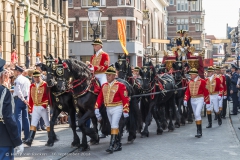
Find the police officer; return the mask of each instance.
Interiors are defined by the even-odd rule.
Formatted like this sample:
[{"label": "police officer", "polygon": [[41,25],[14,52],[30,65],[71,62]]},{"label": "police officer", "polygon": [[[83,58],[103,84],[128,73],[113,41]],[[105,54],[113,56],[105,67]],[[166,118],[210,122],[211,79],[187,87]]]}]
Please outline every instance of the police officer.
[{"label": "police officer", "polygon": [[232,97],[233,103],[233,113],[232,111],[231,115],[237,115],[238,109],[237,110],[238,102],[238,95],[237,97],[238,90],[237,85],[238,77],[239,77],[236,71],[238,70],[238,68],[235,64],[231,64],[232,68],[231,69],[232,72],[231,83],[230,93]]},{"label": "police officer", "polygon": [[[111,138],[109,147],[106,151],[106,152],[113,153],[113,151],[119,151],[122,149],[120,141],[119,130],[119,121],[122,115],[123,114],[125,118],[129,117],[128,111],[129,113],[129,100],[128,93],[126,89],[125,85],[115,80],[116,70],[114,67],[111,66],[107,69],[106,74],[107,80],[108,82],[103,84],[102,87],[100,94],[98,96],[97,101],[95,105],[95,114],[98,120],[101,120],[101,115],[99,111],[100,106],[104,103],[106,107],[107,113],[108,118],[111,126]],[[114,145],[116,146],[114,149]]]},{"label": "police officer", "polygon": [[[14,109],[14,105],[13,98],[9,90],[5,87],[1,85],[0,86],[0,130],[1,134],[0,147],[0,159],[3,160],[10,160],[14,159],[14,148],[16,147],[18,155],[19,154],[21,154],[24,150],[24,149],[20,136],[19,137],[16,121],[14,116],[13,115]],[[1,83],[2,85],[2,81],[3,67],[5,64],[5,60],[1,59],[0,60],[0,75]]]},{"label": "police officer", "polygon": [[28,99],[30,87],[30,82],[27,78],[22,75],[23,70],[24,71],[21,67],[17,66],[15,66],[14,74],[16,78],[14,82],[14,90],[13,94],[15,105],[15,117],[17,121],[18,131],[20,138],[21,136],[22,125],[23,125],[24,131],[24,136],[23,140],[25,140],[28,138],[29,134],[29,125],[28,108],[29,104],[28,103]]}]

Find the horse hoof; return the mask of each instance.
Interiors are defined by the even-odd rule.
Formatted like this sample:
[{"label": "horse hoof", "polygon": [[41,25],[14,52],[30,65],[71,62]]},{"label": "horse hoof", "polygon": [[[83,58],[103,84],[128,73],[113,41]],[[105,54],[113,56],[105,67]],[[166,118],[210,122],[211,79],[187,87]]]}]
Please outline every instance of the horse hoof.
[{"label": "horse hoof", "polygon": [[79,152],[83,152],[88,151],[90,150],[90,146],[88,144],[87,147],[84,147],[80,146],[78,150]]},{"label": "horse hoof", "polygon": [[142,132],[141,134],[141,138],[149,137],[149,133],[146,133]]},{"label": "horse hoof", "polygon": [[172,132],[174,131],[169,129],[168,132]]},{"label": "horse hoof", "polygon": [[131,139],[133,140],[127,141],[127,144],[132,144],[133,143],[135,139]]},{"label": "horse hoof", "polygon": [[175,124],[175,128],[180,128],[180,125],[179,124]]},{"label": "horse hoof", "polygon": [[52,147],[54,144],[55,143],[46,143],[45,146]]}]

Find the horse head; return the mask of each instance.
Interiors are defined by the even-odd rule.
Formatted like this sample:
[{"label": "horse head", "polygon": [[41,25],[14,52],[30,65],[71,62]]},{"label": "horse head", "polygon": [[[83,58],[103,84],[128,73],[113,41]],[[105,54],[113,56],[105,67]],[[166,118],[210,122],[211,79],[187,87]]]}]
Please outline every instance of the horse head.
[{"label": "horse head", "polygon": [[124,79],[125,79],[125,81],[128,76],[132,76],[132,72],[131,67],[129,63],[129,61],[124,53],[121,57],[121,55],[118,56],[118,60],[119,61],[115,62],[115,67],[118,72],[118,77],[122,79]]},{"label": "horse head", "polygon": [[160,74],[167,73],[166,64],[162,64],[160,65],[156,65],[158,66],[158,70],[156,70],[157,74]]},{"label": "horse head", "polygon": [[47,85],[48,87],[52,87],[56,84],[55,77],[55,72],[56,68],[57,60],[53,58],[54,57],[50,54],[49,58],[48,56],[47,58],[44,54],[44,59],[46,60],[46,64],[42,64],[41,69],[43,70],[41,71],[46,71],[47,75],[47,80],[46,78]]},{"label": "horse head", "polygon": [[69,80],[67,78],[71,77],[70,74],[69,66],[68,66],[67,62],[66,62],[60,58],[58,56],[58,64],[56,68],[56,72],[57,86],[58,90],[63,91],[65,91],[67,88],[68,82]]},{"label": "horse head", "polygon": [[148,65],[143,66],[140,70],[139,73],[142,78],[142,88],[143,90],[147,90],[150,89],[151,85],[152,81],[153,82],[156,75],[156,72],[154,67],[151,62],[151,60],[148,64]]},{"label": "horse head", "polygon": [[176,61],[172,64],[172,68],[174,69],[174,76],[175,80],[181,80],[183,75],[183,65],[182,58],[178,59],[180,58],[176,57]]}]

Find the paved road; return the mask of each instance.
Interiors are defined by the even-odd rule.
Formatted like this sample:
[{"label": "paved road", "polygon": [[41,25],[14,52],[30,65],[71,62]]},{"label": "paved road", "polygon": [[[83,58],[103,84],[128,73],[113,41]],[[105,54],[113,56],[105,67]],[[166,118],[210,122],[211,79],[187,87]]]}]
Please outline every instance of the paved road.
[{"label": "paved road", "polygon": [[[28,148],[26,146],[24,155],[14,158],[17,160],[55,160],[59,159],[66,160],[73,160],[78,159],[85,160],[113,160],[134,159],[141,160],[154,160],[158,159],[169,160],[203,160],[201,159],[210,160],[235,160],[240,158],[240,143],[233,128],[229,118],[225,119],[220,127],[217,125],[217,121],[213,121],[213,129],[206,129],[207,122],[207,118],[203,117],[203,137],[198,139],[193,136],[196,134],[196,128],[195,124],[188,124],[172,132],[164,132],[163,135],[157,135],[155,130],[156,126],[154,122],[150,127],[150,137],[146,138],[140,138],[140,134],[133,144],[126,144],[127,138],[127,134],[124,134],[122,142],[123,142],[123,150],[112,154],[109,154],[105,152],[109,144],[109,137],[102,139],[99,145],[91,146],[91,150],[83,153],[78,152],[78,150],[74,148],[69,148],[72,141],[72,133],[68,125],[57,125],[55,130],[60,139],[53,147],[45,147],[44,145],[47,139],[47,133],[42,131],[37,133],[32,147]],[[80,137],[81,133],[79,133]]]}]

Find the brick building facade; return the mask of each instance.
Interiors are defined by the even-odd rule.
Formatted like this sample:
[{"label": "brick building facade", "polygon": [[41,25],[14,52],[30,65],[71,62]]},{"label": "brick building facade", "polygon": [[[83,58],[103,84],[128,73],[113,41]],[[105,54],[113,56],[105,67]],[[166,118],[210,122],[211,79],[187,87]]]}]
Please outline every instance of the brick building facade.
[{"label": "brick building facade", "polygon": [[[68,30],[62,30],[62,25],[68,23],[68,2],[60,0],[29,0],[30,4],[30,19],[29,23],[30,27],[30,41],[24,43],[24,27],[27,14],[25,6],[24,13],[20,14],[20,4],[23,0],[2,0],[0,3],[0,43],[2,47],[3,58],[8,62],[12,61],[11,60],[11,52],[13,49],[17,49],[18,57],[18,61],[19,65],[24,65],[27,53],[32,53],[30,65],[35,65],[36,59],[36,53],[40,52],[41,56],[40,60],[43,61],[44,60],[43,55],[50,53],[56,57],[61,57],[68,58]],[[43,18],[46,13],[49,16],[48,23],[44,24],[44,18]]]},{"label": "brick building facade", "polygon": [[197,53],[201,51],[204,46],[204,11],[202,7],[202,0],[199,0],[191,2],[187,0],[168,0],[169,2],[169,6],[167,7],[168,15],[168,26],[167,31],[168,29],[168,38],[171,39],[177,36],[176,31],[181,29],[189,31],[188,32],[188,36],[192,37],[194,41],[195,40],[200,40],[200,44],[194,44]]},{"label": "brick building facade", "polygon": [[[126,29],[127,49],[129,53],[129,57],[131,65],[136,66],[136,65],[141,66],[142,64],[142,58],[145,51],[144,48],[149,44],[157,51],[164,48],[164,46],[159,44],[155,44],[151,43],[151,38],[163,39],[166,37],[166,33],[165,14],[166,16],[165,8],[168,4],[166,0],[153,0],[149,1],[137,0],[96,0],[99,4],[97,7],[103,11],[100,22],[99,31],[99,38],[101,38],[103,42],[103,50],[109,54],[111,60],[110,63],[116,62],[118,55],[123,53],[118,37],[117,24],[118,19],[126,19]],[[93,49],[91,44],[93,39],[92,35],[93,33],[89,21],[86,10],[91,7],[92,0],[69,0],[69,9],[68,7],[69,15],[69,56],[76,58],[85,62],[90,59],[91,55],[93,55]],[[148,10],[149,21],[144,21],[143,16],[143,12]],[[76,37],[74,35],[77,30],[80,36]]]}]

